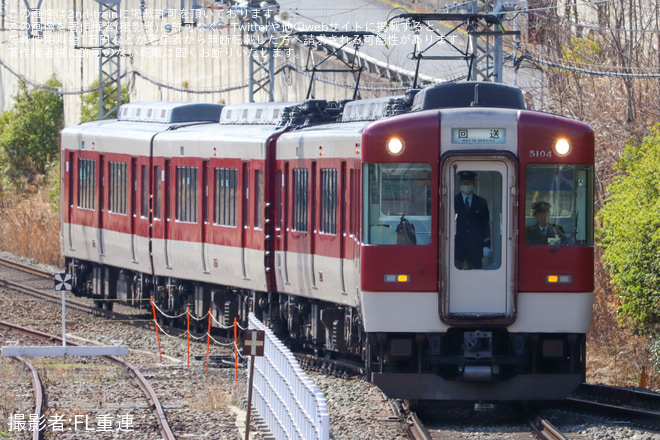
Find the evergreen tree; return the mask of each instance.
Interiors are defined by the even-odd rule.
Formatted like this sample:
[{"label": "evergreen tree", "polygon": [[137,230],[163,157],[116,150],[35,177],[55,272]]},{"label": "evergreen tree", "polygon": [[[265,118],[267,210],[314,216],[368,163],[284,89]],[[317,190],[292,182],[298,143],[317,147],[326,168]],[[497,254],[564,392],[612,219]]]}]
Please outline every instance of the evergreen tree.
[{"label": "evergreen tree", "polygon": [[59,158],[59,133],[63,126],[63,101],[62,96],[47,90],[57,91],[62,84],[53,76],[44,86],[45,90],[37,89],[29,90],[26,83],[20,82],[18,94],[14,97],[15,104],[12,110],[5,112],[0,118],[0,163],[5,185],[12,185],[19,190],[24,190],[36,183],[38,178],[46,173],[49,163]]}]

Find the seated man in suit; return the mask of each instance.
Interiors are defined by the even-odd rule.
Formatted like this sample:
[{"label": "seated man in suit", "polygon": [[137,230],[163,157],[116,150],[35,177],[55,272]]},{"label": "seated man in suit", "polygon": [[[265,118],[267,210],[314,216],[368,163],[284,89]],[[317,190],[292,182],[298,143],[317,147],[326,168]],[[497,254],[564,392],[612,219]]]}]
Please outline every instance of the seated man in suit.
[{"label": "seated man in suit", "polygon": [[541,245],[556,244],[567,238],[562,227],[558,225],[549,223],[551,205],[547,202],[542,201],[535,203],[532,207],[532,212],[537,222],[535,225],[526,227],[526,243],[533,245]]}]

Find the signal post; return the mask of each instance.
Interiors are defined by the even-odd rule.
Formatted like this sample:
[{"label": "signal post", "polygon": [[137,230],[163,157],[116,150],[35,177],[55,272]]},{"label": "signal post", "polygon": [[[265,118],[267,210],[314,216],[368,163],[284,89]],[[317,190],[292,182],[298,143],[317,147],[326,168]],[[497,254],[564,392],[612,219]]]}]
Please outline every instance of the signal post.
[{"label": "signal post", "polygon": [[265,335],[265,331],[261,330],[245,330],[243,334],[243,356],[250,356],[250,370],[249,375],[248,398],[246,424],[246,435],[245,440],[249,440],[249,431],[251,412],[251,405],[253,385],[253,380],[255,357],[260,356],[264,356]]}]

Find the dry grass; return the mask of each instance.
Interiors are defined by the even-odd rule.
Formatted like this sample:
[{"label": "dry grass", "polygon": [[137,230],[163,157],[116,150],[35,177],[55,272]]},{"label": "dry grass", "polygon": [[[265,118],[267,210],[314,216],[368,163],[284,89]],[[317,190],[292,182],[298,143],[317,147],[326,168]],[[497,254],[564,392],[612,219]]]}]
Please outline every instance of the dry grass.
[{"label": "dry grass", "polygon": [[193,402],[192,407],[198,411],[210,411],[225,410],[232,405],[236,405],[234,389],[227,389],[225,385],[214,377],[207,377],[206,386],[205,386],[201,395],[197,394],[193,398],[185,399],[192,402]]},{"label": "dry grass", "polygon": [[46,190],[42,190],[25,198],[7,193],[0,195],[0,250],[5,251],[32,258],[42,263],[61,266],[63,262],[60,249],[59,217],[52,207]]}]

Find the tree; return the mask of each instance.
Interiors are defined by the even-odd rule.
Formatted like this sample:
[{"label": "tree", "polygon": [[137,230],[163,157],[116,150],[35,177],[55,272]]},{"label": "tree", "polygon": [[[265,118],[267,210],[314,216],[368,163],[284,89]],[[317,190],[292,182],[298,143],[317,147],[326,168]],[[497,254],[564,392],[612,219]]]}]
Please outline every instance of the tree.
[{"label": "tree", "polygon": [[[94,121],[99,119],[99,99],[98,90],[82,95],[81,118],[81,122],[85,122]],[[107,112],[115,106],[116,99],[114,100],[116,88],[110,87],[109,94],[114,98],[104,100],[104,111]],[[121,105],[130,102],[130,94],[129,89],[125,86],[121,86]],[[96,80],[92,83],[91,88],[98,89],[98,80]]]},{"label": "tree", "polygon": [[61,95],[53,92],[62,86],[54,76],[43,85],[46,90],[38,89],[29,90],[24,82],[19,83],[19,91],[14,98],[15,104],[12,110],[5,112],[0,119],[0,163],[5,181],[19,189],[23,190],[36,183],[37,179],[45,174],[49,163],[58,158],[59,150],[59,133],[63,126],[63,100]]},{"label": "tree", "polygon": [[641,142],[630,141],[625,147],[621,158],[616,166],[617,175],[607,189],[609,195],[599,215],[602,221],[601,240],[605,262],[610,271],[612,282],[618,291],[617,298],[620,302],[619,311],[619,321],[629,325],[640,334],[654,334],[659,332],[660,316],[660,124],[657,124]]}]

